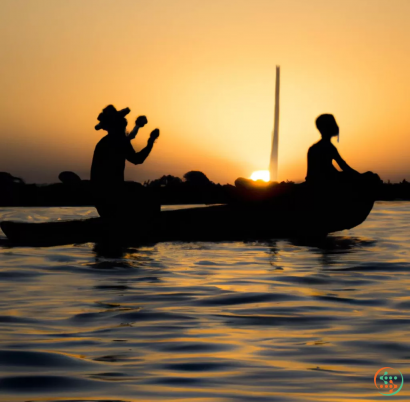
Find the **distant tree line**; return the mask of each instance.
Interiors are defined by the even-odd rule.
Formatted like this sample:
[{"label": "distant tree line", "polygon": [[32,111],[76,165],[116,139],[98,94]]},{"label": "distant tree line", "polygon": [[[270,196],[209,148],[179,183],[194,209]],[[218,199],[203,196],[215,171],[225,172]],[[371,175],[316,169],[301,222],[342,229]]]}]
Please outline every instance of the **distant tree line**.
[{"label": "distant tree line", "polygon": [[[60,182],[48,185],[26,184],[23,179],[13,176],[9,173],[0,172],[0,206],[88,206],[93,205],[93,200],[91,184],[89,180],[81,180],[79,176],[72,172],[62,172],[59,176]],[[129,181],[124,184],[128,195],[138,197],[141,191],[150,191],[157,194],[163,205],[176,204],[214,204],[230,202],[235,196],[236,190],[235,186],[228,184],[223,185],[212,182],[202,171],[189,171],[181,178],[170,175],[165,175],[155,180],[140,183]],[[398,183],[385,182],[381,187],[376,200],[410,200],[410,183],[405,180]],[[295,185],[292,181],[281,182],[287,186]]]},{"label": "distant tree line", "polygon": [[410,183],[404,179],[398,183],[391,183],[389,179],[387,182],[383,182],[383,185],[380,190],[380,194],[378,196],[378,200],[383,200],[387,201],[392,200],[410,200]]},{"label": "distant tree line", "polygon": [[192,204],[203,203],[205,204],[224,203],[228,202],[231,194],[234,190],[234,186],[227,184],[223,185],[215,183],[209,180],[205,174],[199,171],[191,171],[184,174],[183,179],[170,175],[165,175],[158,179],[144,182],[144,187],[158,191],[162,204]]},{"label": "distant tree line", "polygon": [[[14,177],[10,173],[0,172],[0,206],[84,206],[93,205],[93,199],[91,183],[89,180],[83,180],[73,172],[62,172],[59,176],[60,182],[46,185],[27,184],[20,178]],[[141,191],[150,191],[156,194],[163,204],[225,203],[229,201],[229,194],[234,190],[234,186],[228,184],[224,185],[216,184],[209,180],[204,173],[197,171],[189,171],[181,178],[169,175],[165,175],[156,180],[143,182],[143,184],[131,181],[125,182],[125,191],[129,197],[138,197]]]}]

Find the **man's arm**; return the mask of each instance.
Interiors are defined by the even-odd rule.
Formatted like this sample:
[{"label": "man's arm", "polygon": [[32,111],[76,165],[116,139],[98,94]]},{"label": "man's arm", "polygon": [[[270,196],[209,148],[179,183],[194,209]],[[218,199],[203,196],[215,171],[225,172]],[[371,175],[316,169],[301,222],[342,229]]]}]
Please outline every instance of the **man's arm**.
[{"label": "man's arm", "polygon": [[140,128],[145,126],[147,123],[148,122],[146,117],[144,116],[139,116],[136,120],[134,129],[129,133],[127,137],[129,141],[133,140],[136,136],[137,135]]},{"label": "man's arm", "polygon": [[159,134],[159,130],[155,129],[151,134],[146,147],[144,148],[139,152],[135,152],[130,142],[127,143],[127,148],[126,159],[130,162],[136,165],[138,164],[142,164],[148,156],[150,153],[153,147],[155,140],[158,138]]},{"label": "man's arm", "polygon": [[359,172],[358,172],[349,166],[340,155],[337,149],[335,147],[334,153],[335,151],[334,159],[342,170],[345,172],[355,174],[359,174]]},{"label": "man's arm", "polygon": [[134,139],[138,133],[138,132],[140,128],[140,127],[136,125],[132,131],[127,135],[127,139],[130,141]]}]

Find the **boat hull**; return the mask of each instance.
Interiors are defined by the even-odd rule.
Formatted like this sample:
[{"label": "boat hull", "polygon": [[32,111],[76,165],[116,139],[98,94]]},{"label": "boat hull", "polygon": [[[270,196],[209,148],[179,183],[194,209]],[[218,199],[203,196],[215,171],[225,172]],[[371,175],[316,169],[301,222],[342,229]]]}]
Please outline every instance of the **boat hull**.
[{"label": "boat hull", "polygon": [[117,221],[100,218],[94,218],[82,220],[39,223],[28,223],[8,221],[1,222],[0,226],[11,243],[32,246],[46,246],[92,242],[102,242],[128,244],[152,243],[167,241],[214,241],[302,237],[321,237],[333,232],[350,229],[362,223],[371,211],[374,201],[370,199],[360,198],[351,201],[326,205],[305,200],[298,200],[291,202],[287,199],[282,200],[280,206],[263,203],[257,204],[221,205],[202,208],[194,208],[171,211],[164,211],[154,217],[127,221]]}]

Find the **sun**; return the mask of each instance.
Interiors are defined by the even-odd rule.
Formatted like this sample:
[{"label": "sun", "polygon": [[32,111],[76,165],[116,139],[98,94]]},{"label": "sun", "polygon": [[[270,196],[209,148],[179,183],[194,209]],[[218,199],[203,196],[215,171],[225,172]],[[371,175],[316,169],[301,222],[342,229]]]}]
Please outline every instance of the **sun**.
[{"label": "sun", "polygon": [[267,170],[262,170],[258,171],[252,172],[251,179],[255,181],[260,180],[267,182],[271,181],[270,180],[270,172]]}]

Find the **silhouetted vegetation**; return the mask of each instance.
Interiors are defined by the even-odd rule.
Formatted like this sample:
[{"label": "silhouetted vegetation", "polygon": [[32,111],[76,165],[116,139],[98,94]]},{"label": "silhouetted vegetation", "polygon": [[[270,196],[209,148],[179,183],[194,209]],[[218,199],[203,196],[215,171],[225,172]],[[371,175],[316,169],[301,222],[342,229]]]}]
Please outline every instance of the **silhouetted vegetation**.
[{"label": "silhouetted vegetation", "polygon": [[[74,206],[91,205],[92,195],[89,180],[81,180],[75,173],[69,172],[63,172],[58,176],[62,182],[47,185],[29,184],[25,184],[24,181],[7,173],[0,172],[0,206]],[[78,180],[72,179],[76,176],[80,179]]]},{"label": "silhouetted vegetation", "polygon": [[387,201],[392,200],[410,200],[410,183],[404,179],[402,182],[396,183],[391,183],[389,180],[387,183],[383,183],[383,185],[381,188],[380,193],[377,198],[377,200],[383,200]]},{"label": "silhouetted vegetation", "polygon": [[205,174],[199,171],[189,171],[183,177],[183,179],[169,175],[165,175],[158,179],[153,181],[144,182],[144,186],[149,189],[156,189],[159,193],[162,204],[208,204],[227,203],[231,196],[234,186],[227,184],[226,185],[216,184],[209,180]]},{"label": "silhouetted vegetation", "polygon": [[[47,185],[27,184],[22,179],[5,172],[0,172],[0,206],[93,206],[93,198],[90,181],[81,179],[74,172],[63,172],[59,174],[60,183],[56,183]],[[197,171],[189,171],[181,178],[170,175],[165,175],[155,180],[140,183],[129,181],[125,183],[127,194],[137,197],[144,190],[157,194],[163,205],[178,204],[221,204],[231,202],[238,192],[235,186],[228,184],[223,185],[212,182],[204,173]],[[380,188],[377,200],[410,200],[410,182],[404,180],[398,183],[385,182]],[[282,182],[286,187],[296,185],[293,181]]]}]

